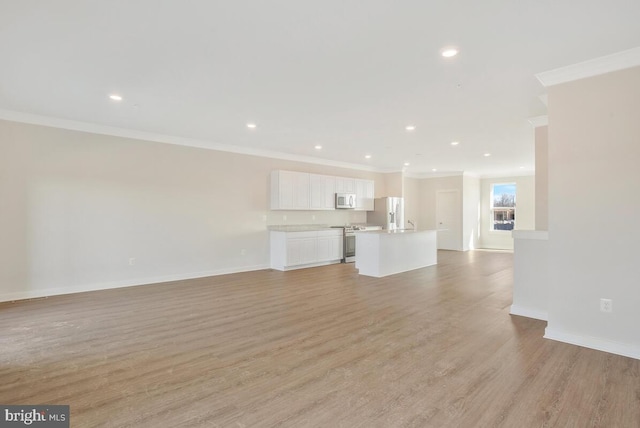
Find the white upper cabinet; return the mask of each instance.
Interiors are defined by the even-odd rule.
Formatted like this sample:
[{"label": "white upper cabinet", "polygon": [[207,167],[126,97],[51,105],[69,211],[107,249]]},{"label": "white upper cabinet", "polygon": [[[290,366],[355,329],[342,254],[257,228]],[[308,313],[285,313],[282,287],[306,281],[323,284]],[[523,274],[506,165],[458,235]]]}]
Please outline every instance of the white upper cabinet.
[{"label": "white upper cabinet", "polygon": [[336,177],[336,184],[335,193],[356,193],[355,184],[355,178]]},{"label": "white upper cabinet", "polygon": [[359,179],[355,179],[356,210],[374,211],[374,180]]},{"label": "white upper cabinet", "polygon": [[271,176],[271,210],[310,210],[310,205],[309,191],[310,183],[310,174],[297,172],[285,171],[272,171]]},{"label": "white upper cabinet", "polygon": [[335,209],[336,177],[323,175],[310,174],[310,210],[331,210]]},{"label": "white upper cabinet", "polygon": [[351,193],[356,195],[356,210],[363,210],[370,211],[374,210],[374,180],[357,179],[279,170],[271,171],[271,210],[335,210],[335,193]]}]

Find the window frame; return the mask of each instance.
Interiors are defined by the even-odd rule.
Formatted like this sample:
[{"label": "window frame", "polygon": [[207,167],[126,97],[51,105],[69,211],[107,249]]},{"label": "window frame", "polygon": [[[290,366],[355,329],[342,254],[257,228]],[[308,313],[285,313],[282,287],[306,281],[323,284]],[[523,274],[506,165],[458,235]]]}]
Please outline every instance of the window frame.
[{"label": "window frame", "polygon": [[[517,193],[518,187],[516,182],[497,182],[491,183],[490,192],[490,201],[489,212],[490,210],[489,231],[492,233],[499,234],[503,234],[510,233],[514,230],[516,230],[517,222]],[[514,198],[514,207],[494,207],[494,190],[496,186],[501,186],[503,185],[512,185],[515,187]],[[508,211],[513,209],[513,228],[504,230],[505,229],[495,229],[495,219],[496,211]]]}]

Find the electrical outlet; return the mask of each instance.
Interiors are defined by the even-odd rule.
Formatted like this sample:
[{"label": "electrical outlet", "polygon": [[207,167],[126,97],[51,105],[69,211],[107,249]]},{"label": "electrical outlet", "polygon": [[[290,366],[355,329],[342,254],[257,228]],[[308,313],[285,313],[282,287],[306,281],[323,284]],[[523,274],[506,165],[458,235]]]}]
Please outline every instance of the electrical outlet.
[{"label": "electrical outlet", "polygon": [[611,313],[613,309],[612,306],[612,301],[611,299],[607,299],[601,298],[600,301],[600,308],[601,312]]},{"label": "electrical outlet", "polygon": [[287,216],[285,215],[283,215],[283,221],[286,221],[287,220]]},{"label": "electrical outlet", "polygon": [[315,220],[316,218],[316,216],[314,215],[312,215],[312,220]]},{"label": "electrical outlet", "polygon": [[265,222],[267,221],[267,215],[262,215],[262,221]]},{"label": "electrical outlet", "polygon": [[135,265],[136,259],[134,258],[129,258],[129,265],[131,266]]},{"label": "electrical outlet", "polygon": [[241,249],[240,251],[240,255],[243,256],[247,255],[246,254],[246,249]]}]

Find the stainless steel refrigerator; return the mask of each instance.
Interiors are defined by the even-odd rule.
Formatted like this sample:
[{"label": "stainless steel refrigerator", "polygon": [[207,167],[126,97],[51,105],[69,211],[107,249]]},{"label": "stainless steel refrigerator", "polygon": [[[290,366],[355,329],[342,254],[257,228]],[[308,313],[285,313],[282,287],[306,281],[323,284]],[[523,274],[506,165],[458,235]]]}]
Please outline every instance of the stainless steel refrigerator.
[{"label": "stainless steel refrigerator", "polygon": [[367,212],[367,223],[381,226],[386,230],[404,229],[404,200],[400,197],[385,197],[383,198],[378,198],[374,200],[374,211]]}]

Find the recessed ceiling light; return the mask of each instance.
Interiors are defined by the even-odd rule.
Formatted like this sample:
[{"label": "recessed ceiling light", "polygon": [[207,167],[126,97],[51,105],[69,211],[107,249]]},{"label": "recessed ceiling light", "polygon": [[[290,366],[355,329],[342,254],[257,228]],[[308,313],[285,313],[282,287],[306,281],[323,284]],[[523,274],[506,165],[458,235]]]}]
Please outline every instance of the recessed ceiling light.
[{"label": "recessed ceiling light", "polygon": [[448,47],[449,48],[443,48],[443,50],[441,50],[441,55],[446,58],[448,58],[456,56],[458,54],[458,50],[456,48],[452,48]]},{"label": "recessed ceiling light", "polygon": [[525,168],[524,166],[520,166],[521,171],[522,169],[526,169]]},{"label": "recessed ceiling light", "polygon": [[435,172],[438,170],[435,168],[433,168],[432,171]]},{"label": "recessed ceiling light", "polygon": [[371,159],[369,158],[373,157],[369,154],[365,155],[366,160],[367,159]]},{"label": "recessed ceiling light", "polygon": [[118,101],[122,101],[122,96],[116,94],[113,94],[109,95],[109,97],[111,100]]},{"label": "recessed ceiling light", "polygon": [[452,141],[451,144],[452,146],[456,146],[460,144],[459,143],[458,141]]},{"label": "recessed ceiling light", "polygon": [[322,145],[316,145],[313,147],[317,150],[321,150],[322,149]]},{"label": "recessed ceiling light", "polygon": [[492,155],[489,153],[484,153],[484,157],[489,157]]},{"label": "recessed ceiling light", "polygon": [[254,129],[258,126],[254,123],[247,123],[246,126],[251,129]]},{"label": "recessed ceiling light", "polygon": [[408,131],[413,131],[417,128],[413,125],[409,125],[404,128]]},{"label": "recessed ceiling light", "polygon": [[409,162],[405,162],[404,165],[404,166],[408,166],[411,164]]}]

